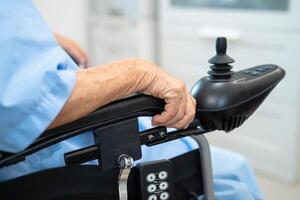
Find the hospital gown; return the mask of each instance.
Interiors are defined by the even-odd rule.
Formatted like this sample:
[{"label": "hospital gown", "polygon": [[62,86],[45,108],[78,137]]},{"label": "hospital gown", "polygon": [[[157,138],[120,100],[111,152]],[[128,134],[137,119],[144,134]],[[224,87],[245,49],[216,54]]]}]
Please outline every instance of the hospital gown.
[{"label": "hospital gown", "polygon": [[[77,66],[69,56],[59,47],[52,34],[31,1],[27,0],[1,0],[0,5],[0,126],[0,151],[19,152],[32,143],[44,131],[57,115],[69,97],[75,84]],[[212,156],[214,175],[214,187],[217,199],[244,200],[256,200],[261,198],[254,176],[246,160],[240,154],[217,148],[212,148]],[[59,143],[28,156],[26,160],[11,166],[0,168],[0,180],[2,181],[45,169],[64,165],[63,153],[93,144],[93,134],[89,132]],[[172,157],[196,148],[195,142],[190,137],[158,145],[152,148],[143,147],[143,156],[142,161]],[[140,130],[149,127],[149,118],[140,118]]]}]

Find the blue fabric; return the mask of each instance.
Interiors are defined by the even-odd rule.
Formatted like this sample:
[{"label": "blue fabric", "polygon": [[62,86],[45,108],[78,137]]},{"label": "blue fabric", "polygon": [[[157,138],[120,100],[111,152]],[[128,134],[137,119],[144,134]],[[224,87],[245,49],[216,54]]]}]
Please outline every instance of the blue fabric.
[{"label": "blue fabric", "polygon": [[[49,29],[41,18],[30,0],[2,0],[0,4],[0,86],[0,150],[16,152],[25,148],[43,132],[59,112],[71,93],[75,80],[76,65],[56,43]],[[246,160],[241,155],[218,148],[212,148],[212,157],[214,173],[214,183],[217,199],[244,200],[256,200],[261,198],[254,176]],[[6,180],[44,169],[60,166],[64,164],[62,153],[93,144],[93,135],[89,132],[83,135],[72,138],[28,156],[26,160],[14,165],[0,169],[0,180]],[[173,157],[196,148],[195,142],[189,138],[185,138],[156,146],[152,148],[143,147],[143,156],[142,161]],[[149,119],[143,118],[139,129],[148,128],[150,123]]]},{"label": "blue fabric", "polygon": [[53,37],[51,32],[30,0],[1,0],[0,5],[0,84],[1,91],[0,94],[0,150],[14,152],[20,151],[26,147],[44,131],[61,109],[71,92],[75,82],[75,73],[76,65],[57,44]]}]

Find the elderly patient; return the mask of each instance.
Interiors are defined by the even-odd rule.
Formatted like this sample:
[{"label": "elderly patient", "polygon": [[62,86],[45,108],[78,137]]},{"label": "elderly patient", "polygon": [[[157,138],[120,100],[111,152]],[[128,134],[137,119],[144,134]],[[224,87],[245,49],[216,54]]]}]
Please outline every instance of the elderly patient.
[{"label": "elderly patient", "polygon": [[[0,4],[0,68],[0,151],[15,152],[23,150],[42,134],[45,130],[59,126],[75,120],[106,104],[136,92],[147,94],[163,99],[166,103],[164,111],[152,118],[152,125],[164,126],[183,129],[187,127],[194,117],[196,104],[194,99],[189,93],[184,83],[161,69],[153,63],[140,59],[126,59],[86,69],[79,70],[78,66],[71,58],[81,65],[87,65],[88,61],[87,57],[76,43],[58,34],[52,34],[31,1],[27,0],[2,0]],[[28,157],[26,160],[15,165],[0,169],[0,180],[6,180],[39,170],[64,164],[59,153],[74,149],[78,146],[89,145],[92,140],[92,134],[88,133],[52,146]],[[153,150],[145,149],[143,155],[155,157],[162,155],[169,157],[196,147],[188,138],[172,142],[167,145],[160,145]],[[239,192],[244,192],[249,199],[257,199],[259,193],[255,186],[241,183],[248,177],[253,177],[246,173],[246,177],[235,177],[236,181],[229,184],[239,184]]]}]

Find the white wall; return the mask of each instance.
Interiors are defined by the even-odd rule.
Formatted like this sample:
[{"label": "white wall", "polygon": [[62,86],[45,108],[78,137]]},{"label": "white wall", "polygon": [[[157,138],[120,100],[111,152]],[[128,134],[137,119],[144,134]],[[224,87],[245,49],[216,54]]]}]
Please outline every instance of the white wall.
[{"label": "white wall", "polygon": [[210,143],[242,153],[250,160],[253,167],[263,172],[279,178],[285,182],[292,182],[300,179],[300,150],[299,146],[300,132],[299,122],[300,118],[300,92],[299,87],[300,73],[299,69],[300,35],[299,13],[300,0],[290,0],[290,9],[285,12],[259,12],[242,10],[212,9],[192,9],[173,7],[170,0],[160,1],[161,61],[162,66],[171,73],[182,79],[191,87],[200,77],[207,75],[208,67],[207,59],[215,54],[214,45],[215,36],[226,36],[228,40],[228,54],[237,61],[233,64],[235,71],[266,63],[274,63],[286,69],[286,76],[249,120],[240,128],[235,130],[230,134],[208,134]]},{"label": "white wall", "polygon": [[84,48],[87,49],[87,20],[88,0],[33,0],[36,6],[40,9],[41,13],[49,25],[52,29],[54,31],[58,32],[75,40]]}]

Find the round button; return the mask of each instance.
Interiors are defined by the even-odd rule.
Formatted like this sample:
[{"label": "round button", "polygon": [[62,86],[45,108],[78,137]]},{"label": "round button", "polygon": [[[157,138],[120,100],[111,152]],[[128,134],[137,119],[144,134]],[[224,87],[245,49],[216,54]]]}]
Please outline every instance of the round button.
[{"label": "round button", "polygon": [[169,197],[169,193],[168,192],[164,192],[160,194],[160,199],[163,200],[167,200]]},{"label": "round button", "polygon": [[254,70],[258,72],[263,72],[268,71],[263,68],[258,68]]},{"label": "round button", "polygon": [[152,184],[151,184],[147,187],[147,191],[150,193],[152,193],[156,191],[157,187],[156,185]]},{"label": "round button", "polygon": [[246,70],[242,72],[245,74],[250,74],[251,72],[251,70]]},{"label": "round button", "polygon": [[157,200],[158,199],[156,195],[150,195],[148,198],[148,200]]},{"label": "round button", "polygon": [[250,74],[254,76],[256,76],[260,74],[260,72],[254,71],[253,70]]},{"label": "round button", "polygon": [[166,190],[168,187],[168,183],[164,181],[165,182],[161,182],[159,185],[159,189],[164,190]]},{"label": "round button", "polygon": [[146,180],[149,182],[153,182],[156,178],[155,174],[153,173],[151,173],[147,175]]},{"label": "round button", "polygon": [[159,179],[163,180],[167,178],[168,177],[168,173],[165,171],[161,171],[158,175]]},{"label": "round button", "polygon": [[268,70],[269,70],[273,67],[269,66],[262,66],[261,68],[267,71]]}]

